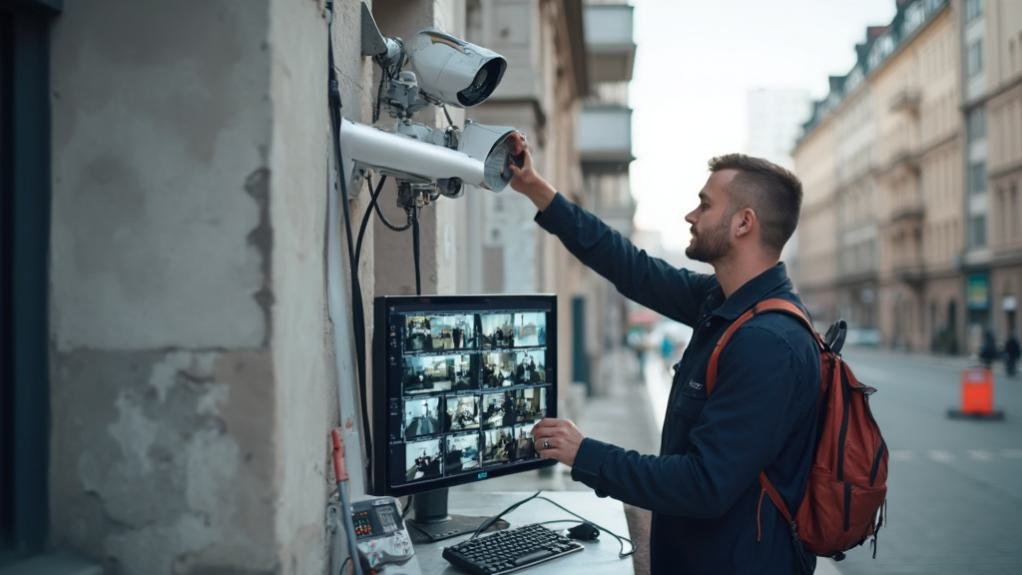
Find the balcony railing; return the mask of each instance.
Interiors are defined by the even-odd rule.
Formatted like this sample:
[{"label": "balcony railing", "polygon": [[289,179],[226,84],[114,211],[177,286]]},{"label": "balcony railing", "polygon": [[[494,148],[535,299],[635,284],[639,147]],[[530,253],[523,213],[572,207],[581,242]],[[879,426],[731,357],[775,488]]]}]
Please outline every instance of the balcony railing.
[{"label": "balcony railing", "polygon": [[621,172],[627,170],[628,164],[633,160],[631,134],[631,109],[623,106],[587,106],[581,111],[576,138],[583,165],[585,171]]},{"label": "balcony railing", "polygon": [[584,30],[588,63],[588,71],[593,82],[622,82],[631,81],[636,47],[633,35],[633,7],[625,4],[591,4],[584,7]]},{"label": "balcony railing", "polygon": [[904,111],[913,114],[917,114],[919,110],[919,106],[921,98],[919,90],[911,88],[903,88],[896,93],[891,99],[889,105],[892,112]]}]

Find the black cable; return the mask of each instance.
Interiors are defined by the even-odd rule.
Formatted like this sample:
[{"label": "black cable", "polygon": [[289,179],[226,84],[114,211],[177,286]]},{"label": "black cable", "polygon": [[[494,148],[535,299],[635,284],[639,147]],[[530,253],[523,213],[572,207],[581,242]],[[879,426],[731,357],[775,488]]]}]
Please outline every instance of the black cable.
[{"label": "black cable", "polygon": [[413,234],[413,257],[415,277],[416,295],[421,295],[420,253],[420,232],[418,216],[418,208],[413,206],[410,211]]},{"label": "black cable", "polygon": [[[401,226],[397,226],[389,222],[381,210],[379,203],[377,203],[375,207],[376,213],[383,224],[391,230],[397,232],[402,232],[408,230],[411,226],[411,220],[409,215],[405,224]],[[405,216],[408,216],[407,212]]]},{"label": "black cable", "polygon": [[350,562],[351,562],[351,556],[349,555],[344,561],[341,565],[339,571],[340,574],[343,575],[345,566]]},{"label": "black cable", "polygon": [[374,124],[378,121],[380,114],[380,109],[382,97],[382,92],[385,81],[389,75],[385,65],[380,62],[380,80],[378,84],[377,95],[372,117],[372,123]]},{"label": "black cable", "polygon": [[534,498],[539,497],[542,490],[540,490],[532,495],[511,505],[499,513],[482,522],[469,539],[476,539],[480,534],[494,524],[506,514]]},{"label": "black cable", "polygon": [[[628,538],[621,536],[606,528],[597,524],[570,510],[555,501],[544,496],[540,496],[537,494],[523,501],[523,503],[528,500],[533,498],[546,501],[550,503],[569,514],[581,520],[586,522],[618,539],[620,546],[619,558],[625,558],[635,553],[635,544]],[[623,541],[627,541],[632,549],[625,554],[624,549]]]},{"label": "black cable", "polygon": [[451,116],[448,111],[445,104],[441,104],[441,108],[443,111],[448,123],[449,127],[453,127],[454,123]]},{"label": "black cable", "polygon": [[406,503],[402,510],[401,517],[404,518],[406,517],[412,506],[413,500],[414,495],[408,495]]},{"label": "black cable", "polygon": [[[332,14],[328,26],[328,87],[329,95],[328,99],[332,133],[333,149],[339,177],[342,197],[341,202],[343,210],[351,271],[352,295],[352,306],[358,378],[358,399],[361,409],[365,450],[364,458],[366,470],[371,469],[372,449],[372,440],[369,425],[367,401],[365,355],[365,332],[364,309],[352,235],[348,192],[340,141],[341,113],[342,102],[336,70],[332,42]],[[339,329],[340,325],[333,328]]]},{"label": "black cable", "polygon": [[382,175],[380,180],[374,189],[371,176],[367,176],[367,181],[371,191],[371,197],[370,202],[365,211],[360,226],[355,245],[355,266],[357,269],[360,261],[361,248],[363,244],[364,236],[369,221],[378,202],[378,198],[387,179],[387,175]]}]

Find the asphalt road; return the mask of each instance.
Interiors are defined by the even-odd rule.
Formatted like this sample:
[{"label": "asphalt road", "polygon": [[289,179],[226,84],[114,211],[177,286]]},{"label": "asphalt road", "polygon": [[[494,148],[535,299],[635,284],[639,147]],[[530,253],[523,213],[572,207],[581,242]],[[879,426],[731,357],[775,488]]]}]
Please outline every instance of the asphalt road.
[{"label": "asphalt road", "polygon": [[1022,574],[1022,379],[1008,379],[1000,367],[995,373],[995,407],[1006,412],[1004,421],[955,420],[947,417],[948,409],[959,405],[961,371],[970,364],[967,360],[879,351],[851,350],[844,355],[859,379],[879,390],[871,399],[871,406],[891,451],[887,525],[880,531],[877,557],[874,561],[866,547],[851,550],[846,560],[835,564],[842,574]]}]

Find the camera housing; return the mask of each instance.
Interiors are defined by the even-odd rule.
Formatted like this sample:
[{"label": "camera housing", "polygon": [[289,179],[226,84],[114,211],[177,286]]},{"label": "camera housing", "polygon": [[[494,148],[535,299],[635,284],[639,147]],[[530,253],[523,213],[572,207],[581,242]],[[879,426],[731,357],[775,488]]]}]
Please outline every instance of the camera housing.
[{"label": "camera housing", "polygon": [[470,43],[435,29],[426,29],[417,33],[411,44],[410,61],[417,75],[420,88],[427,96],[453,106],[472,107],[486,100],[498,86],[507,68],[507,61],[500,55],[490,50]]}]

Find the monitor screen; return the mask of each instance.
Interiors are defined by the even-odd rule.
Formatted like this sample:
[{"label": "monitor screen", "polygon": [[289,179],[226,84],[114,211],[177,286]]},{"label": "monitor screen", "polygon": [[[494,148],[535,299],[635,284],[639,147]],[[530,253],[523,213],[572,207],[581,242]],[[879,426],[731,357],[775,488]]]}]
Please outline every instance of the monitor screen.
[{"label": "monitor screen", "polygon": [[552,295],[466,296],[382,297],[376,299],[372,407],[374,449],[371,486],[372,494],[397,496],[456,485],[554,464],[554,460],[540,460],[531,436],[532,427],[543,417],[556,417],[556,298]]}]

